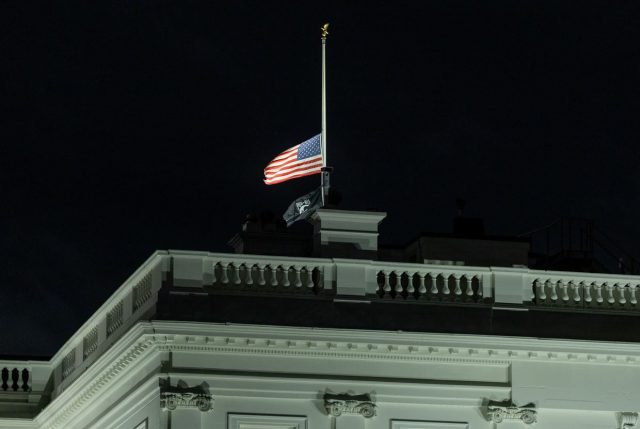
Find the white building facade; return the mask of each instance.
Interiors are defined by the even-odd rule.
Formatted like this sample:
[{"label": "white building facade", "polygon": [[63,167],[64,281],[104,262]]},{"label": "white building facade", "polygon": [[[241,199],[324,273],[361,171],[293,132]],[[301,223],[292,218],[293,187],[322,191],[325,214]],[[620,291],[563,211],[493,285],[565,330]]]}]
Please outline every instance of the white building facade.
[{"label": "white building facade", "polygon": [[563,326],[580,330],[583,317],[616,317],[632,331],[637,330],[638,276],[539,271],[529,269],[397,263],[360,259],[306,258],[172,251],[154,253],[48,361],[0,361],[0,428],[69,429],[479,429],[520,427],[625,429],[636,428],[640,406],[640,345],[630,341],[602,341],[444,332],[436,333],[330,327],[338,322],[313,315],[306,326],[253,323],[215,321],[218,301],[232,312],[242,312],[242,301],[247,299],[246,321],[261,317],[254,303],[283,303],[274,320],[300,310],[289,302],[307,303],[305,308],[346,308],[345,314],[365,314],[373,320],[392,308],[409,318],[460,317],[467,311],[518,315],[526,314],[530,321],[549,313],[561,318]]}]

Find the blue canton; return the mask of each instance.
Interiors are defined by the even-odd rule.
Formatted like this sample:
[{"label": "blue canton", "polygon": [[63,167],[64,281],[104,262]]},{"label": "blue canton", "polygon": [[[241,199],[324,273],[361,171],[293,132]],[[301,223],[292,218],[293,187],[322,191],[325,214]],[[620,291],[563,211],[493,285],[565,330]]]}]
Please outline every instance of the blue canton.
[{"label": "blue canton", "polygon": [[320,155],[321,151],[321,136],[320,134],[300,144],[298,150],[297,160],[301,160],[315,156]]}]

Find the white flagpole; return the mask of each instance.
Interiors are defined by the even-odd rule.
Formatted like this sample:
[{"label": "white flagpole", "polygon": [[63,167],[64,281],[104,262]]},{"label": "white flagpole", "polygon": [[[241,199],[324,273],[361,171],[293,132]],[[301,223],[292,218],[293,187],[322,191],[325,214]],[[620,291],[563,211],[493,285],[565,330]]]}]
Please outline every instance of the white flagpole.
[{"label": "white flagpole", "polygon": [[326,122],[326,57],[325,53],[326,45],[326,41],[328,34],[328,30],[329,24],[327,23],[321,27],[322,33],[322,113],[321,136],[321,149],[323,164],[321,175],[322,199],[322,206],[325,207],[328,197],[330,182],[330,170],[327,166],[327,145]]},{"label": "white flagpole", "polygon": [[329,25],[327,22],[322,28],[322,115],[321,136],[321,140],[323,160],[323,167],[327,166],[327,150],[326,115],[326,54],[325,56],[326,41],[328,34],[328,29]]}]

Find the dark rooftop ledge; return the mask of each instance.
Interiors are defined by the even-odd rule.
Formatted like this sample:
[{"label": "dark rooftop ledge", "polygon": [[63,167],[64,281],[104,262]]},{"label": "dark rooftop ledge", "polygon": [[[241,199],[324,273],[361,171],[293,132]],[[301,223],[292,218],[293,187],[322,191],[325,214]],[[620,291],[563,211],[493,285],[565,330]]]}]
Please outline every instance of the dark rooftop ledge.
[{"label": "dark rooftop ledge", "polygon": [[527,337],[640,342],[640,332],[629,328],[629,314],[596,314],[584,312],[573,313],[535,309],[528,311],[501,311],[488,306],[469,306],[441,305],[427,306],[415,304],[397,305],[373,301],[368,304],[358,302],[301,300],[283,297],[264,297],[233,295],[211,295],[206,298],[186,295],[164,295],[159,298],[157,319],[223,323],[233,323],[306,327],[392,331],[471,334],[517,336]]}]

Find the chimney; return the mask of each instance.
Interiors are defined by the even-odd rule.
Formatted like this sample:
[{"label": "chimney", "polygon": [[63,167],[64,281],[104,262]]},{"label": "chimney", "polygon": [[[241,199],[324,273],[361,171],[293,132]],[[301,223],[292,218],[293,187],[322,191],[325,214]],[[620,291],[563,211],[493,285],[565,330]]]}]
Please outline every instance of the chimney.
[{"label": "chimney", "polygon": [[363,259],[377,259],[378,241],[378,225],[386,216],[386,212],[353,211],[326,209],[319,209],[311,216],[310,220],[314,227],[313,254],[318,257],[329,257]]}]

